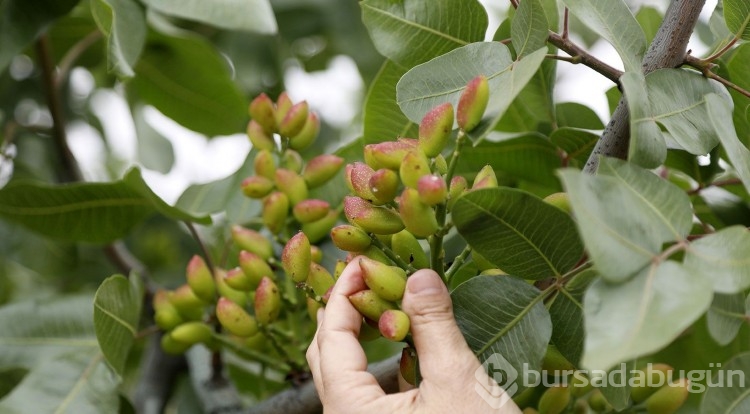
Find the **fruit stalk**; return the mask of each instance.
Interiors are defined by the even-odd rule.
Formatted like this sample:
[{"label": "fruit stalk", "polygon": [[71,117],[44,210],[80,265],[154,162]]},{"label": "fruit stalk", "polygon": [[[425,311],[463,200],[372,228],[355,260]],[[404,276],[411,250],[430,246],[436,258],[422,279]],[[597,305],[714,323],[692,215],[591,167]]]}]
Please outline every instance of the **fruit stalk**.
[{"label": "fruit stalk", "polygon": [[399,267],[406,271],[407,276],[417,271],[413,266],[409,264],[404,261],[395,253],[379,239],[375,235],[371,236],[372,241],[372,245],[380,250],[391,260]]}]

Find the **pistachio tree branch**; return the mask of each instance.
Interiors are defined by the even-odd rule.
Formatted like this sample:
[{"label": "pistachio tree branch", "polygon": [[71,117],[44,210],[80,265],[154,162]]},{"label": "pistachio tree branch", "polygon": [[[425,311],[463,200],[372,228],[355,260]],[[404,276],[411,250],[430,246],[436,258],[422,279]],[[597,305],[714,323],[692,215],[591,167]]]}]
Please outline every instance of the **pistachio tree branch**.
[{"label": "pistachio tree branch", "polygon": [[[643,73],[647,74],[661,68],[672,68],[680,66],[684,61],[688,42],[706,0],[696,0],[694,1],[672,1],[667,10],[663,21],[644,57],[642,67]],[[626,159],[629,151],[630,134],[629,111],[624,96],[620,101],[604,131],[587,162],[584,171],[590,173],[594,173],[598,166],[598,160],[600,155]]]},{"label": "pistachio tree branch", "polygon": [[615,68],[600,60],[570,40],[565,32],[561,35],[554,32],[550,31],[548,38],[548,42],[572,56],[568,59],[559,59],[564,60],[574,64],[582,64],[602,75],[616,84],[619,84],[619,78],[623,72]]}]

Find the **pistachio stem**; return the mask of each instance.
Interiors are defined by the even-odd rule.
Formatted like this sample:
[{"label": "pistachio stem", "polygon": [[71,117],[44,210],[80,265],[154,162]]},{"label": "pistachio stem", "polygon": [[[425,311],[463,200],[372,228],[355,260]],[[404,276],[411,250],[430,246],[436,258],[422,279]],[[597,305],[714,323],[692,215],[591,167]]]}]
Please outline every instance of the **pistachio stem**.
[{"label": "pistachio stem", "polygon": [[391,260],[399,267],[406,271],[407,275],[414,273],[417,269],[403,260],[394,252],[374,235],[371,235],[372,244],[379,249]]},{"label": "pistachio stem", "polygon": [[453,278],[467,258],[472,251],[472,249],[468,244],[462,251],[454,260],[450,267],[446,272],[445,277],[447,284],[451,282]]}]

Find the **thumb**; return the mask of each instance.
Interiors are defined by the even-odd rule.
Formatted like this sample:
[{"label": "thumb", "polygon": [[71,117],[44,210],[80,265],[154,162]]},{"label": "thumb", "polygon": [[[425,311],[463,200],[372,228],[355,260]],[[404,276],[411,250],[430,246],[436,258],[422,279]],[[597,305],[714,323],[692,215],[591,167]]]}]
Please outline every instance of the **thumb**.
[{"label": "thumb", "polygon": [[451,298],[447,289],[441,278],[432,270],[422,269],[409,276],[401,307],[410,317],[413,340],[420,360],[420,370],[423,378],[429,381],[455,383],[457,375],[466,374],[471,377],[480,364],[468,346],[456,323],[453,313]]}]

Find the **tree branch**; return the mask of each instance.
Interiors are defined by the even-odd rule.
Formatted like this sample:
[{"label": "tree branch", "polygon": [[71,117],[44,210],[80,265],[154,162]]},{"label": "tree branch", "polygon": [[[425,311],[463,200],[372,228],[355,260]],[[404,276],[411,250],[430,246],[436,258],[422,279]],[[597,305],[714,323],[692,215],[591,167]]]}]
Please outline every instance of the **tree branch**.
[{"label": "tree branch", "polygon": [[159,414],[163,413],[175,384],[178,373],[184,371],[187,367],[184,356],[167,355],[161,348],[161,333],[150,336],[141,363],[141,375],[133,397],[136,412],[140,414]]},{"label": "tree branch", "polygon": [[569,59],[562,59],[574,64],[582,64],[590,68],[609,79],[616,84],[619,84],[619,78],[623,72],[611,66],[595,57],[585,50],[570,40],[564,32],[564,37],[558,34],[550,31],[548,38],[548,42],[567,53],[572,57]]},{"label": "tree branch", "polygon": [[[661,68],[672,68],[680,66],[685,58],[687,45],[701,11],[706,0],[689,1],[685,0],[672,0],[663,21],[643,60],[642,71],[647,74]],[[596,145],[585,166],[584,171],[593,174],[598,166],[598,159],[600,155],[626,159],[628,154],[630,138],[629,111],[624,96],[620,101],[602,135]]]},{"label": "tree branch", "polygon": [[68,182],[83,181],[83,177],[73,154],[68,146],[63,113],[62,102],[56,83],[55,69],[50,50],[48,36],[44,33],[36,43],[36,49],[37,55],[42,71],[42,79],[48,107],[53,123],[52,131],[55,144],[62,163],[62,168],[59,172],[58,176],[62,182]]}]

